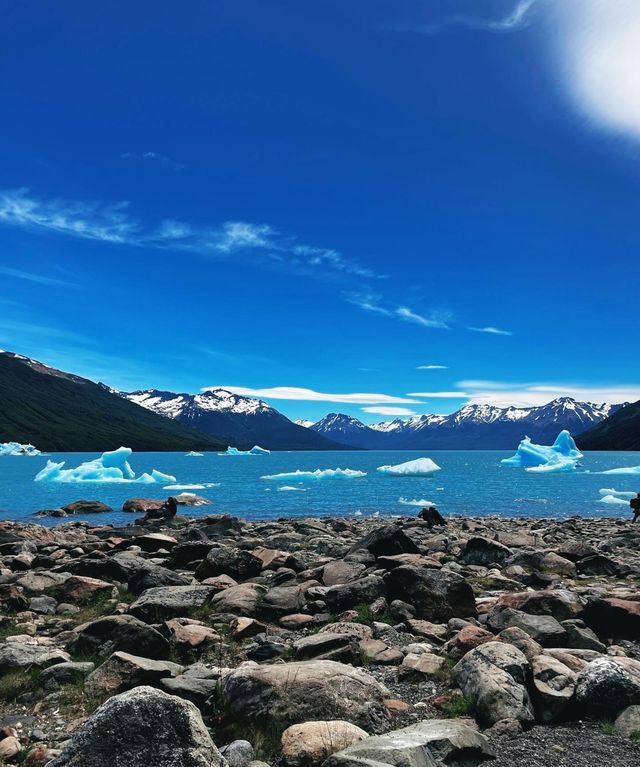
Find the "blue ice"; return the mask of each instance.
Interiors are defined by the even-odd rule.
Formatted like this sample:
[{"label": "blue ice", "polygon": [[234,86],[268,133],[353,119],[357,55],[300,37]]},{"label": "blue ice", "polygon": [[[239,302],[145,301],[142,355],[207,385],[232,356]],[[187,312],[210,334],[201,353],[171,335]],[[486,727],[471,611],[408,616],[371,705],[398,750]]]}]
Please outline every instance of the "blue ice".
[{"label": "blue ice", "polygon": [[176,478],[153,469],[151,473],[143,473],[138,478],[127,460],[132,454],[131,448],[121,447],[116,450],[103,453],[100,457],[83,463],[72,469],[64,469],[65,462],[56,463],[49,460],[45,468],[36,475],[35,481],[62,482],[105,482],[150,484],[157,483],[164,484],[176,482]]},{"label": "blue ice", "polygon": [[234,447],[228,447],[226,452],[222,453],[218,455],[242,456],[255,455],[270,455],[270,451],[259,446],[256,445],[247,451],[241,451]]},{"label": "blue ice", "polygon": [[191,451],[184,455],[187,457],[203,457],[204,454],[200,452],[195,451]]},{"label": "blue ice", "polygon": [[607,470],[599,473],[607,475],[640,475],[640,466],[633,466],[631,467],[624,467]]},{"label": "blue ice", "polygon": [[538,472],[562,472],[574,470],[578,460],[584,456],[579,451],[571,435],[567,430],[562,430],[552,446],[545,446],[532,443],[529,437],[525,437],[520,443],[514,456],[502,460],[500,464],[508,466],[525,467],[527,471]]}]

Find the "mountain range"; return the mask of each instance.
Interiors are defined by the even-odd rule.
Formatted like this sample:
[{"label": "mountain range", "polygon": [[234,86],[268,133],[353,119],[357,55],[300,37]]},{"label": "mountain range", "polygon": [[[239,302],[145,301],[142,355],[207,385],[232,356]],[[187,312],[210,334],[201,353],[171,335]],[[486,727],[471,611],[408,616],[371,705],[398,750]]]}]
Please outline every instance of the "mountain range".
[{"label": "mountain range", "polygon": [[511,449],[526,435],[540,444],[551,444],[561,429],[567,429],[573,434],[580,434],[619,411],[624,405],[583,403],[565,396],[542,406],[525,408],[509,407],[504,408],[483,404],[470,404],[449,415],[421,415],[406,420],[397,419],[368,426],[357,419],[340,413],[332,413],[307,427],[331,439],[364,449]]},{"label": "mountain range", "polygon": [[481,449],[513,449],[525,435],[542,444],[551,444],[561,429],[569,429],[584,450],[640,450],[640,402],[631,405],[587,404],[564,396],[543,406],[525,408],[470,404],[449,415],[424,415],[367,425],[352,416],[333,412],[314,423],[307,421],[294,422],[262,400],[238,395],[219,387],[195,395],[153,389],[122,393],[71,373],[66,373],[22,355],[0,351],[0,441],[31,443],[46,451],[103,451],[125,445],[137,450],[219,450],[231,445],[245,450],[256,444],[275,450],[389,449],[394,450]]},{"label": "mountain range", "polygon": [[218,450],[226,447],[226,442],[156,414],[122,398],[106,387],[79,376],[61,371],[22,355],[0,351],[0,441],[14,441],[34,444],[42,451],[70,451],[89,452],[111,450],[123,445],[139,451],[164,450]]}]

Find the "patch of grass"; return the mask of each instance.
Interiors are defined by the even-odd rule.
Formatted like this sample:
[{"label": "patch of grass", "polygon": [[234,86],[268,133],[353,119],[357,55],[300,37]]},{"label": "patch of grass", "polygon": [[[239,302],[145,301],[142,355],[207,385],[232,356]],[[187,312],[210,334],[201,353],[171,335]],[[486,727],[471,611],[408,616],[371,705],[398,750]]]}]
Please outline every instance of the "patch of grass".
[{"label": "patch of grass", "polygon": [[454,718],[466,716],[472,712],[473,708],[472,702],[463,696],[459,695],[453,695],[441,707],[443,713],[446,718]]},{"label": "patch of grass", "polygon": [[452,658],[446,657],[442,665],[433,675],[435,680],[444,683],[450,683],[452,680],[452,670],[458,662]]},{"label": "patch of grass", "polygon": [[0,677],[0,701],[9,702],[15,701],[19,697],[28,693],[33,693],[37,699],[42,696],[43,692],[40,680],[40,669],[36,668],[20,669],[6,673]]},{"label": "patch of grass", "polygon": [[11,621],[7,621],[0,624],[0,641],[4,641],[7,637],[19,634],[20,632],[16,628],[15,624]]},{"label": "patch of grass", "polygon": [[601,726],[601,730],[603,734],[611,736],[615,735],[615,722],[608,720],[602,722],[600,726]]}]

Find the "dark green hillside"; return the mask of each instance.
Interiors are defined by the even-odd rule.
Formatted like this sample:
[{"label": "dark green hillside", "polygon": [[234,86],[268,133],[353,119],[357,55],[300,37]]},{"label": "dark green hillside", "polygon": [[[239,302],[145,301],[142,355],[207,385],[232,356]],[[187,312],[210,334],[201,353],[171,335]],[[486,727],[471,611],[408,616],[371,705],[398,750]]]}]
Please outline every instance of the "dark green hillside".
[{"label": "dark green hillside", "polygon": [[103,451],[117,448],[122,445],[141,451],[165,451],[198,449],[215,450],[226,447],[217,439],[147,410],[88,380],[50,368],[38,362],[3,351],[0,355],[0,442],[15,441],[33,444],[43,451]]},{"label": "dark green hillside", "polygon": [[640,450],[640,400],[622,408],[597,425],[577,437],[576,442],[581,449],[588,450],[612,450],[635,451]]}]

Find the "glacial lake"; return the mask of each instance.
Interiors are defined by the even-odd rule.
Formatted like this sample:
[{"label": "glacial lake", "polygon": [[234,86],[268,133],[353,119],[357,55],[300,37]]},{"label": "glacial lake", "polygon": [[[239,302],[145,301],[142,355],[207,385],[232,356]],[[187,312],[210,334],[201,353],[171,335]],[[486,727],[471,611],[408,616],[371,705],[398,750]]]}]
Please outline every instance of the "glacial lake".
[{"label": "glacial lake", "polygon": [[[336,452],[280,452],[265,456],[226,456],[208,452],[201,457],[188,457],[181,453],[133,453],[130,463],[137,476],[153,469],[175,476],[178,485],[208,485],[203,489],[189,489],[214,501],[210,506],[185,508],[186,515],[198,516],[221,512],[253,519],[314,516],[372,516],[414,515],[419,508],[401,504],[400,499],[434,502],[444,515],[480,516],[491,515],[565,518],[574,515],[631,517],[628,502],[614,506],[599,502],[602,487],[628,492],[640,492],[640,475],[609,475],[598,473],[614,468],[640,466],[640,453],[588,452],[575,472],[550,474],[528,473],[524,469],[500,466],[500,459],[513,455],[513,451],[344,451]],[[129,524],[135,515],[121,512],[123,502],[130,497],[164,498],[181,491],[164,489],[164,484],[89,482],[68,483],[34,482],[34,477],[49,460],[66,462],[66,469],[95,458],[97,454],[57,453],[46,456],[0,456],[0,517],[34,521],[33,513],[40,509],[52,509],[80,499],[99,499],[117,510],[112,514],[71,517],[89,520],[97,524]],[[423,456],[431,458],[443,469],[431,477],[391,477],[376,472],[377,466],[397,464]],[[261,476],[301,470],[334,469],[339,467],[367,473],[365,477],[354,479],[320,479],[301,483],[291,479],[265,480]],[[66,520],[42,519],[41,524],[54,524]]]}]

